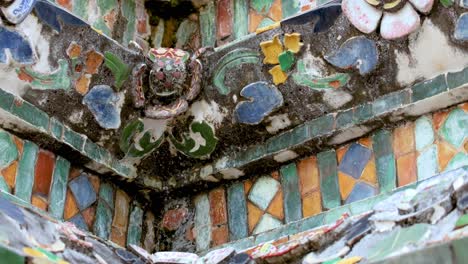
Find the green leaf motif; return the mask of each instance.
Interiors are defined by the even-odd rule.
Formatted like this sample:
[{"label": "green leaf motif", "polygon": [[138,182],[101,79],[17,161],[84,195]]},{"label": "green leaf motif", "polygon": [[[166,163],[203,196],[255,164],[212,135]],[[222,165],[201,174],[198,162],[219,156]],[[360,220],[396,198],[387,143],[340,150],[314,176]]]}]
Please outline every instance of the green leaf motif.
[{"label": "green leaf motif", "polygon": [[58,59],[58,68],[53,72],[49,74],[45,74],[34,71],[31,67],[23,67],[20,69],[16,70],[18,75],[22,75],[28,78],[31,83],[32,89],[40,89],[44,90],[49,89],[54,90],[59,89],[68,90],[71,85],[71,81],[68,72],[69,65],[67,61],[63,59]]},{"label": "green leaf motif", "polygon": [[115,79],[115,83],[114,84],[117,89],[119,92],[121,88],[124,83],[128,78],[130,74],[130,67],[129,67],[118,57],[112,53],[110,52],[105,52],[105,66],[111,70],[113,74]]},{"label": "green leaf motif", "polygon": [[305,64],[303,60],[299,60],[297,63],[297,72],[292,75],[293,79],[296,84],[306,86],[312,89],[335,89],[340,88],[344,86],[348,83],[351,78],[349,74],[345,73],[338,73],[325,77],[317,76],[309,72],[306,68]]},{"label": "green leaf motif", "polygon": [[[164,138],[162,134],[157,140],[153,142],[152,135],[150,131],[146,131],[140,138],[139,136],[144,130],[144,125],[141,119],[135,119],[128,123],[125,127],[122,132],[119,144],[120,148],[126,155],[126,157],[141,157],[151,152],[159,147],[163,141]],[[138,139],[138,142],[134,141]]]},{"label": "green leaf motif", "polygon": [[452,6],[454,2],[453,0],[440,0],[441,4],[445,7],[447,8]]},{"label": "green leaf motif", "polygon": [[[178,141],[173,135],[169,133],[169,138],[171,142],[175,147],[179,151],[185,155],[190,157],[197,158],[202,158],[207,156],[212,153],[215,149],[218,141],[212,128],[208,123],[203,121],[201,122],[193,122],[190,126],[191,133],[184,133],[182,136],[182,140]],[[204,142],[198,142],[191,136],[196,134],[197,132],[203,138]]]}]

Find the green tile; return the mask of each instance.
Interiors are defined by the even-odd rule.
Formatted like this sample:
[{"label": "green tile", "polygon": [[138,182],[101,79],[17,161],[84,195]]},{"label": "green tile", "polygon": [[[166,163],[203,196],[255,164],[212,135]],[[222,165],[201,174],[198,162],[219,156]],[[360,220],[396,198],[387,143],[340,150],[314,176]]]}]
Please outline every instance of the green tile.
[{"label": "green tile", "polygon": [[288,149],[293,146],[298,145],[305,142],[310,139],[309,129],[309,125],[300,125],[289,131],[283,133],[277,136],[275,136],[267,140],[265,144],[266,146],[266,150],[267,154],[272,154],[278,152],[282,150]]},{"label": "green tile", "polygon": [[389,193],[386,193],[375,196],[362,200],[354,202],[348,205],[352,215],[356,215],[372,210],[375,204],[376,204],[384,200],[389,197]]},{"label": "green tile", "polygon": [[49,209],[48,210],[51,215],[58,219],[62,219],[63,215],[64,208],[66,195],[66,191],[68,179],[70,168],[70,162],[62,157],[58,156],[56,160],[53,174],[53,178],[52,183],[50,195]]},{"label": "green tile", "polygon": [[353,124],[353,109],[349,109],[347,110],[342,112],[338,112],[337,116],[336,117],[335,128],[338,129],[349,126],[349,125]]},{"label": "green tile", "polygon": [[290,51],[283,51],[278,57],[279,62],[280,64],[281,70],[285,72],[289,70],[293,66],[295,59],[294,54]]},{"label": "green tile", "polygon": [[464,152],[459,152],[450,160],[444,171],[448,171],[452,170],[466,166],[468,166],[468,154],[462,153]]},{"label": "green tile", "polygon": [[108,150],[96,144],[89,139],[86,139],[86,141],[84,147],[85,154],[92,159],[97,162],[103,164],[109,164],[111,159],[111,155]]},{"label": "green tile", "polygon": [[447,85],[445,79],[445,75],[443,74],[432,79],[421,82],[414,85],[413,84],[412,91],[412,102],[416,102],[423,99],[428,98],[448,90],[447,89]]},{"label": "green tile", "polygon": [[452,242],[452,247],[454,255],[455,263],[466,263],[466,262],[468,259],[468,249],[467,251],[468,245],[468,237],[467,237],[453,241]]},{"label": "green tile", "polygon": [[388,94],[380,98],[373,102],[373,115],[379,115],[384,113],[387,112],[393,111],[404,105],[409,103],[409,91],[405,90],[401,90],[403,91],[400,91]]},{"label": "green tile", "polygon": [[3,169],[7,167],[14,161],[18,158],[18,150],[16,145],[11,135],[7,132],[3,130],[0,130],[0,151],[1,149],[0,156],[0,169]]},{"label": "green tile", "polygon": [[418,157],[417,158],[417,164],[418,180],[422,180],[430,177],[437,174],[438,170],[437,145],[434,145],[429,148],[419,153]]},{"label": "green tile", "polygon": [[320,213],[311,217],[309,217],[297,222],[297,233],[309,230],[323,225],[324,223],[324,218],[325,214],[324,213]]},{"label": "green tile", "polygon": [[468,67],[458,72],[453,72],[455,73],[449,72],[447,75],[447,81],[449,89],[451,89],[456,88],[468,83]]},{"label": "green tile", "polygon": [[15,115],[29,123],[42,130],[48,133],[49,123],[49,117],[46,113],[39,109],[37,107],[26,101],[22,101],[21,105],[15,102],[12,106],[11,112]]},{"label": "green tile", "polygon": [[416,149],[420,151],[421,150],[429,146],[433,143],[435,138],[434,135],[432,120],[426,116],[422,116],[415,121],[415,137]]},{"label": "green tile", "polygon": [[355,107],[354,114],[354,122],[359,123],[366,121],[372,118],[373,117],[372,110],[372,105],[368,103],[364,103]]},{"label": "green tile", "polygon": [[111,209],[112,208],[114,207],[114,189],[112,185],[108,183],[101,183],[99,191],[99,197],[105,201]]},{"label": "green tile", "polygon": [[279,227],[269,231],[261,233],[255,237],[255,243],[256,245],[270,241],[276,240],[286,235],[285,233],[284,235],[286,227],[285,229],[284,225],[283,227]]},{"label": "green tile", "polygon": [[317,155],[317,158],[320,176],[320,185],[322,197],[322,203],[324,208],[329,209],[336,207],[341,205],[341,201],[338,183],[337,166],[336,154],[334,150],[330,150],[328,151],[322,152]]},{"label": "green tile", "polygon": [[93,230],[96,235],[104,239],[108,239],[110,234],[113,215],[114,201],[114,193],[112,185],[108,183],[101,183],[99,193],[98,205],[97,205],[95,221],[94,222],[94,226]]},{"label": "green tile", "polygon": [[216,27],[215,23],[216,19],[215,14],[215,7],[213,1],[209,1],[207,5],[200,11],[199,15],[200,27],[202,42],[202,46],[205,47],[209,46],[214,47],[216,42]]},{"label": "green tile", "polygon": [[65,126],[63,139],[65,143],[69,144],[71,146],[77,150],[81,152],[83,150],[83,146],[85,141],[85,137],[82,135],[74,131],[70,128]]},{"label": "green tile", "polygon": [[134,244],[140,246],[141,244],[142,229],[143,217],[143,213],[144,213],[141,207],[134,205],[130,214],[129,221],[129,225],[127,235],[127,245]]},{"label": "green tile", "polygon": [[299,187],[299,182],[298,178],[297,169],[295,163],[291,163],[291,164],[284,166],[280,169],[281,180],[283,192],[284,206],[285,222],[288,223],[302,219],[302,204]]},{"label": "green tile", "polygon": [[13,251],[1,245],[0,246],[0,260],[1,258],[3,263],[14,264],[22,264],[26,263],[25,258],[25,257],[20,255]]},{"label": "green tile", "polygon": [[461,262],[452,262],[453,257],[450,248],[448,244],[443,244],[415,250],[405,254],[394,256],[395,257],[386,258],[381,261],[373,263],[386,264],[414,263],[423,264],[437,264],[441,263],[445,264],[460,263],[464,263],[467,261]]},{"label": "green tile", "polygon": [[457,148],[460,148],[468,136],[468,114],[463,110],[459,108],[454,108],[449,114],[439,131],[439,134],[448,142]]},{"label": "green tile", "polygon": [[250,3],[251,6],[257,13],[267,15],[274,1],[275,0],[251,0]]},{"label": "green tile", "polygon": [[111,165],[112,169],[117,173],[122,176],[126,177],[130,177],[132,173],[132,168],[127,164],[121,161],[114,158],[112,158]]},{"label": "green tile", "polygon": [[300,10],[300,7],[299,0],[285,0],[283,1],[282,2],[282,15],[283,19],[286,18],[296,15]]},{"label": "green tile", "polygon": [[248,34],[249,9],[249,1],[247,0],[235,0],[234,3],[233,27],[234,39],[238,39]]},{"label": "green tile", "polygon": [[309,129],[310,138],[315,138],[313,137],[322,136],[331,133],[333,130],[334,122],[334,118],[333,114],[327,114],[316,119],[309,121],[305,123],[306,125]]},{"label": "green tile", "polygon": [[255,246],[254,237],[250,237],[228,244],[227,245],[234,248],[238,252],[243,251],[241,250],[246,249]]},{"label": "green tile", "polygon": [[325,212],[324,220],[324,224],[329,224],[334,222],[340,218],[342,217],[342,215],[347,213],[347,214],[351,215],[351,212],[348,205],[344,206],[341,206]]},{"label": "green tile", "polygon": [[38,146],[31,142],[25,140],[24,143],[22,156],[19,161],[19,164],[16,178],[15,195],[21,199],[29,203],[31,201],[31,197],[34,180],[35,164],[36,164],[37,156],[39,150]]},{"label": "green tile", "polygon": [[5,179],[1,176],[0,177],[0,190],[5,192],[10,193],[10,189],[6,182],[5,183]]},{"label": "green tile", "polygon": [[5,110],[10,111],[11,108],[15,97],[11,94],[7,92],[2,89],[0,89],[0,108],[4,109]]},{"label": "green tile", "polygon": [[227,201],[229,224],[229,236],[232,241],[247,237],[248,235],[247,217],[246,198],[244,192],[244,185],[241,181],[230,186],[227,190]]},{"label": "green tile", "polygon": [[392,136],[390,132],[385,130],[381,130],[372,136],[374,155],[375,155],[377,175],[380,189],[380,192],[388,192],[396,188],[396,166],[394,154],[392,148]]},{"label": "green tile", "polygon": [[62,140],[63,130],[64,130],[63,125],[62,123],[54,118],[51,118],[50,121],[50,133],[55,139]]}]

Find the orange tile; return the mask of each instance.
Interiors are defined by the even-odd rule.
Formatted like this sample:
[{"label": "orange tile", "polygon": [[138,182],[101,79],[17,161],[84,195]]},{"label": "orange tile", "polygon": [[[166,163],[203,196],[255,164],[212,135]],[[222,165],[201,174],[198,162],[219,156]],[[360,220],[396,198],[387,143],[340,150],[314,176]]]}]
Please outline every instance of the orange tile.
[{"label": "orange tile", "polygon": [[15,186],[16,174],[18,165],[18,161],[14,161],[14,162],[9,165],[9,166],[2,170],[2,174],[7,184],[10,188],[12,190],[13,190]]},{"label": "orange tile", "polygon": [[343,157],[347,151],[349,147],[349,145],[344,145],[346,146],[343,146],[337,149],[336,152],[337,158],[337,162],[340,163]]},{"label": "orange tile", "polygon": [[440,111],[433,114],[433,124],[436,131],[438,131],[438,130],[443,124],[450,111],[448,110],[443,110],[445,111]]},{"label": "orange tile", "polygon": [[338,179],[340,191],[342,199],[342,200],[346,200],[348,196],[351,192],[353,189],[356,182],[356,181],[353,177],[349,176],[344,173],[339,171],[338,174]]},{"label": "orange tile", "polygon": [[130,197],[123,191],[119,189],[116,191],[114,211],[114,216],[112,225],[118,227],[124,228],[126,229],[128,222],[128,218],[130,201]]},{"label": "orange tile", "polygon": [[31,200],[32,205],[36,207],[45,211],[47,211],[48,203],[47,199],[41,195],[35,194],[33,195],[32,196],[32,202]]},{"label": "orange tile", "polygon": [[112,226],[111,231],[110,240],[115,243],[123,247],[127,246],[126,245],[126,231],[119,227]]},{"label": "orange tile", "polygon": [[21,156],[23,152],[23,148],[24,144],[22,140],[19,138],[15,136],[13,136],[14,141],[17,147],[19,156]]},{"label": "orange tile", "polygon": [[227,210],[226,203],[225,192],[224,188],[219,188],[212,190],[209,194],[210,212],[211,222],[213,226],[214,226],[227,223]]},{"label": "orange tile", "polygon": [[316,191],[314,192],[309,194],[304,197],[302,201],[302,205],[303,217],[309,217],[317,214],[321,212],[322,210],[321,200],[321,196],[320,191]]},{"label": "orange tile", "polygon": [[66,200],[65,198],[64,216],[63,216],[65,220],[67,220],[71,218],[79,212],[79,210],[75,199],[72,193],[69,189],[67,189]]},{"label": "orange tile", "polygon": [[99,73],[98,72],[98,70],[104,60],[104,56],[100,53],[93,50],[90,50],[86,55],[86,59],[85,63],[86,67],[85,69],[86,73],[93,74]]},{"label": "orange tile", "polygon": [[81,213],[85,221],[88,226],[88,227],[91,231],[93,227],[93,224],[95,216],[96,209],[95,206],[91,206],[86,209]]},{"label": "orange tile", "polygon": [[244,190],[246,195],[248,195],[248,193],[250,190],[253,184],[251,180],[250,179],[245,181],[244,182]]},{"label": "orange tile", "polygon": [[55,160],[55,155],[48,151],[40,150],[38,154],[35,170],[35,174],[33,190],[34,193],[39,193],[47,197],[49,195],[50,187],[52,180],[52,176],[54,168]]},{"label": "orange tile", "polygon": [[248,213],[248,217],[249,233],[251,233],[254,229],[256,225],[262,216],[263,215],[263,211],[254,205],[250,202],[247,202]]},{"label": "orange tile", "polygon": [[397,164],[398,182],[398,186],[404,186],[411,183],[416,181],[417,179],[416,162],[416,154],[417,153],[414,152],[407,154],[398,158],[396,162]]},{"label": "orange tile", "polygon": [[370,160],[364,169],[362,175],[360,179],[368,183],[377,187],[378,185],[378,183],[376,169],[374,158],[373,154]]},{"label": "orange tile", "polygon": [[249,31],[250,33],[255,32],[258,27],[259,26],[261,22],[265,17],[259,14],[255,11],[251,9],[250,11],[249,18]]},{"label": "orange tile", "polygon": [[278,246],[289,241],[289,240],[288,236],[284,236],[279,238],[278,239],[273,241],[272,243],[274,246]]},{"label": "orange tile", "polygon": [[394,130],[393,135],[393,146],[396,157],[400,157],[400,156],[408,153],[414,151],[415,147],[414,132],[414,123],[410,122],[409,122],[399,127]]},{"label": "orange tile", "polygon": [[306,194],[319,188],[319,177],[317,165],[317,160],[315,156],[299,161],[297,165],[298,174],[300,182],[301,191],[302,197]]},{"label": "orange tile", "polygon": [[440,171],[443,171],[449,162],[457,152],[457,150],[456,150],[448,144],[441,140],[439,140],[438,143],[438,160]]},{"label": "orange tile", "polygon": [[280,175],[278,171],[275,171],[271,173],[272,178],[276,179],[276,180],[280,181]]},{"label": "orange tile", "polygon": [[307,11],[311,9],[311,5],[306,5],[301,7],[301,12],[303,12]]},{"label": "orange tile", "polygon": [[283,193],[281,189],[280,189],[275,196],[267,209],[267,212],[279,219],[282,220],[284,219],[283,198]]},{"label": "orange tile", "polygon": [[459,107],[466,112],[468,112],[468,103],[462,103],[464,104],[460,104]]},{"label": "orange tile", "polygon": [[78,168],[74,167],[73,167],[70,169],[69,176],[68,180],[70,181],[75,178],[79,176],[82,172],[82,170]]},{"label": "orange tile", "polygon": [[467,140],[464,145],[464,148],[465,152],[468,152],[468,140]]},{"label": "orange tile", "polygon": [[268,13],[268,17],[277,22],[282,20],[282,5],[281,0],[275,0],[272,5]]},{"label": "orange tile", "polygon": [[229,240],[229,234],[228,229],[226,225],[221,225],[223,226],[215,227],[212,230],[212,246],[218,246],[227,243]]},{"label": "orange tile", "polygon": [[99,177],[95,175],[89,175],[88,177],[96,193],[99,193],[100,181]]},{"label": "orange tile", "polygon": [[362,138],[358,140],[358,144],[359,143],[364,146],[370,149],[372,149],[372,141],[370,137],[364,137],[366,138]]}]

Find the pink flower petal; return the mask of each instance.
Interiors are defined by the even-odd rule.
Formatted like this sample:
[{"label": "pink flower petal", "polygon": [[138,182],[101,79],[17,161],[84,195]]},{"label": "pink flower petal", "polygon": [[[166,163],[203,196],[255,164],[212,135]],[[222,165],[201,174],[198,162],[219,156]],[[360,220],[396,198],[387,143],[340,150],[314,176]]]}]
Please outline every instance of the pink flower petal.
[{"label": "pink flower petal", "polygon": [[380,29],[381,35],[384,39],[395,39],[403,37],[410,34],[416,30],[420,27],[420,19],[419,15],[413,8],[410,3],[407,3],[402,9],[395,13],[385,13],[382,20]]},{"label": "pink flower petal", "polygon": [[426,14],[430,12],[433,6],[434,2],[434,0],[409,0],[413,5],[416,9],[422,13]]},{"label": "pink flower petal", "polygon": [[359,30],[364,33],[370,33],[374,31],[377,27],[380,19],[382,15],[382,11],[375,8],[370,5],[364,0],[343,0],[342,5],[342,9],[344,13],[351,23]]}]

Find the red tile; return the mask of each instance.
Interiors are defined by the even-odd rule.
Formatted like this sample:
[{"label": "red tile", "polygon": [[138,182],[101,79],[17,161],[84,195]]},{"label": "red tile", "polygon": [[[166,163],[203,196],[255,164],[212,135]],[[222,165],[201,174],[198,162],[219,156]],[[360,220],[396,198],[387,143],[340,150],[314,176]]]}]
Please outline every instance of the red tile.
[{"label": "red tile", "polygon": [[68,10],[68,11],[72,11],[72,0],[57,0],[57,4],[58,4]]},{"label": "red tile", "polygon": [[220,40],[230,36],[232,33],[232,22],[233,24],[232,15],[232,0],[219,0],[217,4],[217,38],[220,39]]},{"label": "red tile", "polygon": [[95,175],[88,175],[88,179],[89,179],[96,193],[99,193],[100,181],[99,177]]},{"label": "red tile", "polygon": [[404,186],[411,183],[415,182],[417,180],[416,159],[416,154],[417,153],[414,152],[407,154],[398,158],[396,162],[397,164],[398,182],[398,186]]},{"label": "red tile", "polygon": [[272,178],[276,179],[276,180],[280,181],[280,176],[279,171],[275,171],[271,173]]},{"label": "red tile", "polygon": [[209,193],[210,209],[211,222],[213,226],[227,223],[227,212],[226,203],[225,192],[223,188],[218,188],[213,190]]},{"label": "red tile", "polygon": [[76,168],[77,167],[72,167],[70,170],[68,180],[70,181],[75,178],[79,176],[82,173],[82,169]]},{"label": "red tile", "polygon": [[179,208],[175,209],[169,210],[164,214],[162,222],[163,229],[164,228],[170,231],[174,231],[177,230],[186,219],[188,214],[188,210],[185,208]]},{"label": "red tile", "polygon": [[88,227],[91,231],[93,229],[93,225],[95,217],[96,210],[95,206],[91,206],[86,209],[81,213],[85,221],[88,226]]},{"label": "red tile", "polygon": [[48,197],[50,189],[54,167],[55,161],[55,155],[52,153],[44,150],[40,150],[38,156],[35,169],[35,177],[33,189],[33,193],[38,193]]},{"label": "red tile", "polygon": [[229,240],[228,229],[226,225],[221,225],[223,226],[215,227],[212,230],[212,245],[213,247],[227,243]]}]

